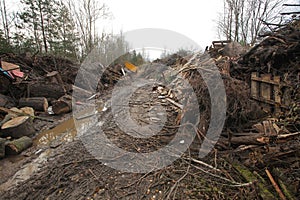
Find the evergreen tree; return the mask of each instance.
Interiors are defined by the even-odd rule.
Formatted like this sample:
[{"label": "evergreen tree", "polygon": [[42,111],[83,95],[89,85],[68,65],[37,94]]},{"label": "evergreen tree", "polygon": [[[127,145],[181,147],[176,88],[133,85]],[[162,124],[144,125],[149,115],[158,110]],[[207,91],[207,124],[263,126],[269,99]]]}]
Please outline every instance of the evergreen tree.
[{"label": "evergreen tree", "polygon": [[73,22],[68,9],[63,3],[62,1],[52,0],[23,0],[20,2],[24,5],[24,10],[18,14],[19,21],[16,25],[17,29],[19,30],[15,37],[16,39],[22,37],[26,38],[22,45],[25,49],[28,45],[33,47],[34,51],[38,51],[42,53],[48,53],[57,54],[63,56],[74,58],[76,57],[76,44],[77,38],[76,38],[74,22]]},{"label": "evergreen tree", "polygon": [[51,50],[57,54],[62,55],[69,58],[77,58],[77,47],[79,40],[75,30],[75,24],[70,14],[70,13],[69,9],[65,6],[63,2],[61,0],[60,4],[59,17],[57,20],[56,28],[57,30],[56,34],[52,36],[53,40],[51,42],[53,49]]}]

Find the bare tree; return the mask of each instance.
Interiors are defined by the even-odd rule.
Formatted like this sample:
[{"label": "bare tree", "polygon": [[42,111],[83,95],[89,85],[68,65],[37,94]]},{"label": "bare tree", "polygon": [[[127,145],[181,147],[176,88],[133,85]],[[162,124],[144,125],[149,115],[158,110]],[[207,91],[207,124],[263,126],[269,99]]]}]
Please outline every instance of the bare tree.
[{"label": "bare tree", "polygon": [[69,8],[72,12],[81,40],[81,49],[83,56],[90,52],[95,46],[100,39],[98,38],[100,38],[97,31],[97,23],[100,18],[104,18],[108,16],[109,16],[109,14],[107,6],[103,3],[101,3],[97,0],[88,0],[76,1],[76,4],[73,0],[69,0],[68,3]]},{"label": "bare tree", "polygon": [[279,14],[282,3],[285,0],[224,0],[224,10],[222,16],[218,22],[218,26],[219,30],[224,37],[228,40],[236,41],[244,44],[248,43],[252,45],[255,43],[259,34],[264,28],[264,21],[272,22],[278,19]]},{"label": "bare tree", "polygon": [[4,35],[6,40],[9,45],[10,42],[10,25],[13,20],[13,18],[9,17],[8,11],[7,7],[6,2],[5,0],[0,0],[0,9],[2,20],[2,26],[4,31]]}]

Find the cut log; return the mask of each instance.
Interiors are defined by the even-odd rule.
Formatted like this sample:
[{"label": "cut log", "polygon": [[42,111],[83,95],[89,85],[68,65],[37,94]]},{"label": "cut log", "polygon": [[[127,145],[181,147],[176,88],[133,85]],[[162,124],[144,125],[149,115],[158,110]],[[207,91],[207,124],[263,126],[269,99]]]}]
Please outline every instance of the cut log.
[{"label": "cut log", "polygon": [[28,116],[22,116],[11,119],[10,121],[9,121],[3,124],[1,128],[2,129],[1,132],[2,133],[4,137],[6,137],[10,136],[14,138],[20,138],[24,136],[30,136],[34,134],[35,132],[35,130],[33,126],[31,118]]},{"label": "cut log", "polygon": [[[3,107],[10,108],[14,106],[14,102],[12,98],[4,95],[0,94],[0,107]],[[1,75],[0,77],[1,79]]]},{"label": "cut log", "polygon": [[32,107],[34,110],[46,112],[48,108],[48,102],[46,98],[42,97],[33,97],[31,98],[21,98],[19,101],[19,107]]},{"label": "cut log", "polygon": [[33,116],[32,112],[31,112],[28,110],[24,111],[23,107],[20,111],[15,111],[15,107],[14,109],[9,109],[1,107],[0,106],[0,111],[3,112],[7,113],[12,115],[12,117],[19,116],[28,116],[34,119],[37,119],[45,121],[54,122],[54,120],[43,117],[37,116]]},{"label": "cut log", "polygon": [[59,72],[57,71],[53,71],[49,73],[45,76],[50,80],[51,83],[57,83],[61,85],[64,90],[65,93],[66,91],[66,90],[64,86],[64,83]]},{"label": "cut log", "polygon": [[5,147],[6,139],[2,138],[0,138],[0,159],[4,157],[5,155]]},{"label": "cut log", "polygon": [[52,98],[57,99],[64,95],[65,95],[65,93],[63,88],[60,84],[48,83],[38,83],[29,86],[29,92],[31,97],[44,97],[48,99],[48,98]]},{"label": "cut log", "polygon": [[66,95],[62,97],[59,100],[55,101],[52,102],[52,109],[54,113],[55,114],[57,115],[70,112],[72,109],[72,97],[70,95]]},{"label": "cut log", "polygon": [[31,107],[23,107],[19,109],[23,112],[21,113],[24,113],[26,115],[30,116],[35,117],[34,113],[34,109]]},{"label": "cut log", "polygon": [[7,155],[16,155],[20,153],[28,148],[32,146],[33,143],[32,139],[26,136],[24,136],[20,138],[7,143],[5,146],[5,151]]},{"label": "cut log", "polygon": [[10,79],[6,76],[4,75],[0,72],[0,93],[5,94],[7,94],[9,90],[9,87],[11,87],[12,83]]}]

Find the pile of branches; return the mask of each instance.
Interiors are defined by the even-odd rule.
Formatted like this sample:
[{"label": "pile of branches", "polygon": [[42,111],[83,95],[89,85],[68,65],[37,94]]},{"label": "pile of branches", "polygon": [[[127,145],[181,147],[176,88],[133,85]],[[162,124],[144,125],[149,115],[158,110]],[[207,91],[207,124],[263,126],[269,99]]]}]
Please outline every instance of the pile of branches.
[{"label": "pile of branches", "polygon": [[[220,77],[220,81],[216,87],[224,87],[226,94],[226,106],[227,104],[226,113],[226,120],[224,130],[229,129],[233,131],[241,131],[246,128],[250,126],[258,120],[265,116],[265,113],[258,109],[258,105],[254,102],[250,100],[250,90],[249,86],[246,82],[221,74]],[[189,62],[182,62],[186,64],[178,62],[173,67],[177,68],[189,82],[193,88],[197,96],[201,114],[200,125],[200,130],[207,130],[211,113],[211,97],[207,86],[207,82],[216,82],[213,80],[203,80],[203,74],[199,73],[199,69],[204,71],[208,73],[219,73],[219,71],[216,72],[217,67],[215,64],[215,60],[211,58],[206,54],[197,54],[197,55],[187,61]],[[209,77],[214,78],[213,74],[212,76],[206,76]]]},{"label": "pile of branches", "polygon": [[300,19],[295,19],[294,21],[275,31],[264,35],[265,37],[262,41],[251,49],[238,60],[238,66],[232,70],[232,77],[238,76],[237,77],[241,74],[248,74],[247,78],[249,79],[251,72],[272,73],[273,75],[286,76],[290,79],[297,80],[298,73],[300,72],[299,68],[300,60]]}]

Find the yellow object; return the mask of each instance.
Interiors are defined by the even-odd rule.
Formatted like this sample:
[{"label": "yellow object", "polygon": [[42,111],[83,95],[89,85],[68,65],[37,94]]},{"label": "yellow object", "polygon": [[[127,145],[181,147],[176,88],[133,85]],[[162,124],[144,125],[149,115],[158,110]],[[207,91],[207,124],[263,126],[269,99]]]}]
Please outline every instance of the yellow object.
[{"label": "yellow object", "polygon": [[133,72],[136,72],[137,71],[137,67],[131,63],[130,63],[126,61],[125,62],[125,67],[129,70]]}]

